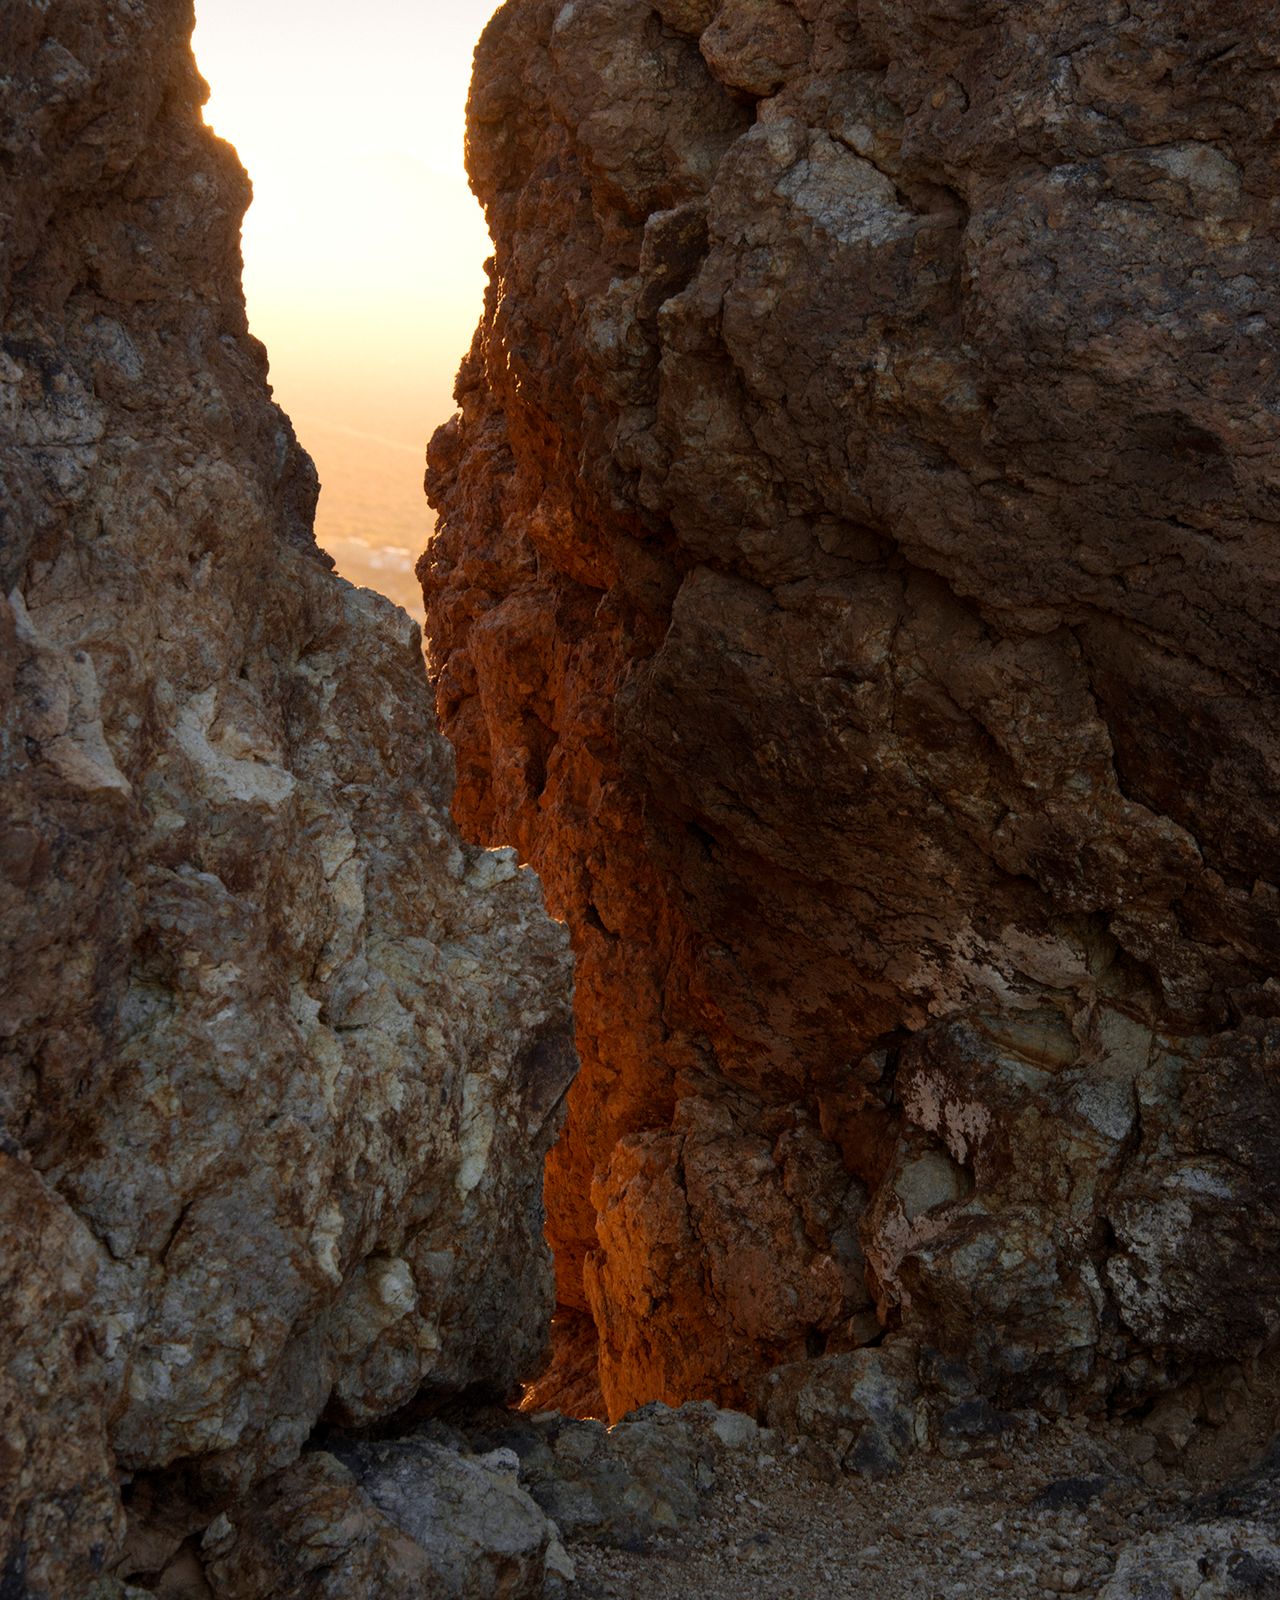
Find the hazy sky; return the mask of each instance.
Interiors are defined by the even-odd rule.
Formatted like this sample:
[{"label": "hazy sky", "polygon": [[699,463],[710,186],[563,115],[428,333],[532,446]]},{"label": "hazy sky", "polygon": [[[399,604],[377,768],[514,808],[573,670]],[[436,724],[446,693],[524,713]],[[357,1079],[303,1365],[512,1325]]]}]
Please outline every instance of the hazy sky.
[{"label": "hazy sky", "polygon": [[326,468],[323,429],[333,425],[375,436],[404,452],[406,494],[420,495],[422,446],[434,427],[452,413],[451,382],[479,314],[489,237],[463,172],[464,109],[473,48],[496,0],[280,0],[197,0],[196,57],[212,91],[205,118],[238,149],[256,193],[244,226],[245,282],[251,328],[267,345],[276,393],[336,494],[346,466]]},{"label": "hazy sky", "polygon": [[[245,223],[246,290],[254,329],[268,344],[279,385],[289,394],[298,380],[318,383],[326,401],[346,396],[376,406],[387,389],[393,391],[389,419],[412,440],[449,413],[452,376],[477,316],[488,237],[462,168],[464,110],[473,46],[494,7],[493,0],[265,0],[197,0],[196,55],[212,90],[206,119],[237,147],[254,183],[255,201]],[[403,397],[423,411],[417,424],[404,414]]]}]

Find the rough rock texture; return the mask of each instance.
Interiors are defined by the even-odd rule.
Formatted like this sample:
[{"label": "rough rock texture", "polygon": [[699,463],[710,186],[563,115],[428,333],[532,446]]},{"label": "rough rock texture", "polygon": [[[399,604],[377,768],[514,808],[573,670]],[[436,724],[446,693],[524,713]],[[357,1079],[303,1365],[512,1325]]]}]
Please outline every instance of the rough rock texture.
[{"label": "rough rock texture", "polygon": [[444,522],[422,566],[439,708],[460,763],[456,812],[473,838],[515,845],[573,929],[583,1070],[547,1180],[561,1301],[599,1324],[603,1391],[613,1414],[654,1396],[741,1402],[763,1367],[861,1343],[870,1288],[879,1318],[978,1363],[1003,1404],[1143,1395],[1208,1359],[1256,1348],[1280,1328],[1280,1233],[1275,1229],[1280,795],[1275,620],[1280,596],[1276,258],[1280,16],[1247,0],[857,0],[509,0],[481,41],[470,109],[469,164],[497,242],[491,296],[457,389],[461,415],[434,438],[428,488]]},{"label": "rough rock texture", "polygon": [[559,1595],[575,1573],[568,1542],[634,1550],[696,1526],[706,1497],[733,1460],[769,1438],[751,1417],[697,1402],[674,1411],[658,1403],[641,1409],[614,1427],[548,1413],[540,1416],[461,1403],[386,1442],[333,1437],[260,1487],[252,1502],[214,1520],[200,1541],[205,1575],[216,1600],[275,1600],[284,1593],[302,1600],[404,1600],[425,1595],[451,1600],[485,1600],[527,1594]]},{"label": "rough rock texture", "polygon": [[515,1458],[506,1452],[475,1460],[426,1441],[360,1447],[344,1462],[323,1451],[313,1452],[266,1484],[244,1512],[220,1516],[205,1533],[201,1545],[207,1579],[217,1600],[273,1600],[285,1594],[307,1600],[417,1600],[425,1594],[445,1600],[489,1600],[541,1593],[554,1528],[516,1481]]},{"label": "rough rock texture", "polygon": [[713,1483],[716,1454],[754,1442],[760,1430],[752,1417],[696,1402],[674,1411],[659,1402],[643,1407],[608,1429],[596,1419],[582,1421],[556,1413],[534,1414],[503,1412],[467,1423],[459,1448],[511,1450],[518,1457],[521,1484],[554,1522],[562,1536],[633,1548],[653,1535],[693,1523],[697,1518],[700,1495]]},{"label": "rough rock texture", "polygon": [[1098,1600],[1237,1600],[1241,1595],[1280,1596],[1280,1543],[1276,1542],[1274,1529],[1239,1522],[1206,1524],[1168,1533],[1148,1535],[1123,1553],[1111,1578],[1100,1592]]},{"label": "rough rock texture", "polygon": [[1099,1593],[1099,1600],[1216,1600],[1249,1595],[1265,1600],[1280,1594],[1280,1458],[1274,1443],[1261,1460],[1245,1473],[1234,1471],[1224,1487],[1194,1500],[1167,1531],[1147,1533],[1123,1551],[1109,1580]]},{"label": "rough rock texture", "polygon": [[233,152],[201,126],[189,0],[23,0],[6,8],[0,39],[0,783],[0,1590],[70,1598],[122,1559],[121,1483],[135,1514],[125,1571],[159,1571],[180,1542],[265,1475],[290,1466],[320,1416],[355,1426],[400,1405],[421,1388],[506,1387],[537,1368],[552,1298],[540,1196],[541,1166],[572,1071],[566,939],[512,853],[461,845],[449,816],[453,758],[435,730],[416,629],[394,606],[334,578],[309,535],[316,477],[266,387],[264,352],[245,332],[237,228],[250,191]]},{"label": "rough rock texture", "polygon": [[[582,1592],[636,1600],[916,1600],[1051,1600],[1060,1593],[1095,1600],[1275,1600],[1279,1587],[1276,1459],[1240,1479],[1239,1463],[1255,1460],[1275,1403],[1273,1383],[1247,1383],[1234,1419],[1203,1417],[1168,1470],[1149,1457],[1152,1434],[1133,1419],[1055,1418],[1024,1410],[996,1449],[956,1461],[917,1451],[900,1473],[849,1481],[811,1441],[793,1445],[771,1429],[759,1429],[756,1446],[723,1457],[697,1523],[628,1551],[569,1540]],[[1205,1484],[1234,1480],[1224,1489],[1205,1494]]]},{"label": "rough rock texture", "polygon": [[765,1415],[771,1428],[828,1445],[841,1467],[875,1479],[900,1471],[908,1456],[927,1438],[927,1418],[919,1387],[914,1347],[858,1350],[775,1368],[767,1377],[763,1393]]}]

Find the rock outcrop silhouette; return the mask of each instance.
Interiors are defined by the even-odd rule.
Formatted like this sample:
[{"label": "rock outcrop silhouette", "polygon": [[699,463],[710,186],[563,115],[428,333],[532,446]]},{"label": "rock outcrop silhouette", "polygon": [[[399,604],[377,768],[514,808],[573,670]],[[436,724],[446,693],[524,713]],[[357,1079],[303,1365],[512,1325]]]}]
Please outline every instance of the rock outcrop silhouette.
[{"label": "rock outcrop silhouette", "polygon": [[456,812],[472,838],[517,847],[573,930],[582,1070],[547,1180],[564,1324],[595,1320],[604,1393],[614,1415],[652,1396],[743,1402],[773,1365],[855,1347],[896,1326],[968,1364],[1001,1403],[1135,1402],[1208,1361],[1259,1349],[1280,1326],[1278,664],[1277,186],[1280,20],[1269,5],[1093,0],[722,0],[510,0],[481,41],[470,107],[469,166],[497,243],[487,310],[457,384],[460,415],[433,440],[429,489],[443,524],[422,565],[438,707],[460,762]]},{"label": "rock outcrop silhouette", "polygon": [[[567,939],[513,853],[463,845],[449,817],[454,762],[435,726],[417,629],[399,609],[334,577],[310,535],[316,475],[268,391],[264,351],[245,329],[238,232],[250,189],[233,151],[202,126],[188,2],[58,1],[6,7],[0,38],[0,696],[4,795],[0,887],[0,1591],[73,1600],[110,1573],[159,1574],[221,1514],[214,1554],[230,1573],[236,1504],[300,1506],[298,1485],[331,1489],[314,1455],[281,1486],[317,1423],[358,1429],[422,1392],[505,1391],[538,1368],[552,1301],[541,1201],[542,1165],[574,1067]],[[362,1498],[346,1474],[346,1509]]]}]

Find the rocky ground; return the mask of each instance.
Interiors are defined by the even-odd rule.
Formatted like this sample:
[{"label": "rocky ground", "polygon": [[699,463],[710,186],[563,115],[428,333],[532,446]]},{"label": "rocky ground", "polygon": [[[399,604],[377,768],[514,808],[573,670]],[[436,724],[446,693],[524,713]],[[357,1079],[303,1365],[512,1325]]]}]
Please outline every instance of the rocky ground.
[{"label": "rocky ground", "polygon": [[[901,1340],[786,1370],[764,1396],[765,1427],[751,1415],[697,1402],[675,1409],[651,1403],[609,1428],[598,1420],[458,1405],[419,1422],[388,1445],[331,1437],[324,1448],[356,1475],[364,1495],[394,1527],[410,1534],[454,1600],[537,1594],[560,1600],[682,1600],[1031,1600],[1063,1594],[1106,1600],[1225,1600],[1244,1595],[1280,1597],[1280,1456],[1276,1373],[1269,1362],[1227,1367],[1127,1417],[1048,1417],[1032,1411],[1003,1412],[963,1387],[964,1369]],[[446,1531],[457,1548],[458,1506],[469,1499],[470,1553],[454,1572],[438,1559]],[[369,1591],[381,1597],[419,1592],[392,1586]],[[394,1456],[398,1490],[390,1494],[387,1475]],[[477,1481],[458,1499],[459,1473]],[[447,1488],[439,1463],[447,1456],[453,1487]],[[253,1600],[278,1592],[259,1584]]]},{"label": "rocky ground", "polygon": [[[423,1600],[815,1600],[1034,1600],[1064,1594],[1103,1600],[1222,1600],[1280,1596],[1280,1453],[1276,1380],[1270,1365],[1228,1369],[1170,1395],[1140,1416],[1049,1419],[1035,1412],[1002,1412],[960,1387],[961,1368],[900,1341],[807,1364],[773,1385],[762,1408],[770,1424],[707,1403],[644,1406],[614,1426],[557,1412],[517,1412],[461,1400],[363,1432],[325,1431],[297,1464],[268,1484],[256,1503],[219,1518],[148,1589],[163,1600]],[[138,1600],[143,1590],[110,1588],[94,1600]]]},{"label": "rocky ground", "polygon": [[[1267,1471],[1241,1474],[1228,1491],[1207,1490],[1202,1477],[1221,1456],[1225,1438],[1179,1455],[1172,1436],[1135,1425],[1097,1429],[1066,1423],[1043,1425],[990,1455],[949,1460],[934,1454],[916,1456],[899,1476],[877,1481],[834,1473],[818,1452],[764,1432],[749,1447],[726,1452],[697,1522],[621,1549],[570,1541],[578,1600],[943,1600],[1022,1599],[1070,1594],[1113,1600],[1204,1600],[1219,1596],[1280,1595],[1277,1496]],[[1245,1449],[1241,1435],[1261,1432],[1263,1413],[1258,1409],[1243,1430],[1232,1430],[1230,1450]],[[1259,1459],[1253,1451],[1236,1460],[1235,1471]]]}]

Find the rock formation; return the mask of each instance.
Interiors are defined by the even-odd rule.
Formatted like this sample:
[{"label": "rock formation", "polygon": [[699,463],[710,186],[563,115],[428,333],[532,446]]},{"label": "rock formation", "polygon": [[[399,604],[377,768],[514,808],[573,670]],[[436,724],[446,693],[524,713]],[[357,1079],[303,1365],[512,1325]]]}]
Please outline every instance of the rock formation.
[{"label": "rock formation", "polygon": [[[0,684],[4,800],[0,878],[0,1592],[74,1600],[111,1572],[157,1574],[200,1536],[217,1595],[249,1594],[252,1536],[235,1522],[252,1486],[253,1517],[268,1525],[273,1506],[341,1503],[380,1526],[377,1494],[324,1456],[293,1466],[317,1422],[354,1429],[430,1391],[505,1390],[538,1367],[552,1302],[540,1174],[571,1073],[568,942],[512,853],[462,845],[449,818],[453,757],[435,729],[417,630],[395,606],[335,579],[310,536],[316,476],[268,391],[264,353],[246,331],[237,233],[250,190],[234,153],[200,124],[204,87],[190,59],[191,0],[57,0],[6,7],[0,39]],[[535,1518],[522,1558],[537,1565],[549,1536]]]},{"label": "rock formation", "polygon": [[1260,1348],[1280,1327],[1280,1050],[1277,328],[1279,25],[1275,10],[1235,0],[857,0],[509,0],[481,41],[469,114],[469,164],[497,244],[487,311],[457,385],[460,415],[434,438],[428,487],[443,524],[422,565],[438,710],[459,757],[456,811],[469,835],[532,861],[573,933],[581,1072],[547,1186],[564,1321],[593,1317],[610,1411],[654,1397],[742,1401],[771,1366],[855,1347],[895,1326],[969,1363],[1001,1404],[1140,1399],[1203,1362]]}]

